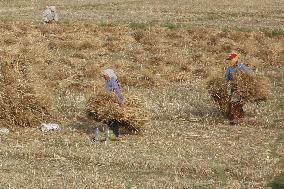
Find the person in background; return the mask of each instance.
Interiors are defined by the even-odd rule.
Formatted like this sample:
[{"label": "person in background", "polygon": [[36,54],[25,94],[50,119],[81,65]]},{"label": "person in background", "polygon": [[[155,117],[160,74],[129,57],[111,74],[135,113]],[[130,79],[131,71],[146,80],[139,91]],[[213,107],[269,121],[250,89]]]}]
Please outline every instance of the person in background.
[{"label": "person in background", "polygon": [[230,53],[227,58],[226,60],[230,61],[229,62],[229,66],[226,70],[224,77],[228,82],[228,86],[229,106],[229,119],[231,124],[238,124],[242,122],[244,117],[244,112],[243,108],[244,104],[239,94],[237,94],[237,87],[234,81],[233,77],[233,73],[235,73],[237,69],[239,69],[247,73],[251,73],[252,72],[250,68],[245,65],[246,64],[239,63],[239,55],[236,53]]},{"label": "person in background", "polygon": [[[110,92],[114,92],[117,94],[118,100],[118,101],[121,107],[124,104],[125,100],[122,94],[122,92],[120,86],[118,82],[118,79],[115,73],[112,69],[107,69],[103,71],[103,76],[105,80],[105,88]],[[119,128],[121,124],[119,121],[115,120],[111,120],[108,124],[108,126],[110,129],[115,135],[117,138],[119,135]]]},{"label": "person in background", "polygon": [[43,14],[43,22],[46,23],[52,23],[53,21],[57,22],[58,20],[58,16],[56,11],[56,7],[54,6],[47,6],[46,9]]}]

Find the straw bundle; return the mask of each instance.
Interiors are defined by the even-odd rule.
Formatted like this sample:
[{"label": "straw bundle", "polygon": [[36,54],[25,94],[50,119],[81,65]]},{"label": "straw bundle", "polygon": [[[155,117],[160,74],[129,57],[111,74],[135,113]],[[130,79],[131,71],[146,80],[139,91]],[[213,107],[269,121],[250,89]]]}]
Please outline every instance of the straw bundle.
[{"label": "straw bundle", "polygon": [[115,93],[108,92],[103,89],[99,90],[96,90],[96,94],[92,97],[90,99],[87,106],[88,108],[87,113],[93,115],[96,120],[106,122],[113,120],[116,120],[123,124],[126,129],[130,131],[141,131],[141,128],[146,121],[150,119],[150,114],[147,110],[142,100],[138,97],[134,95],[130,95],[126,93],[123,94],[125,98],[125,102],[122,107],[119,105],[117,97]]},{"label": "straw bundle", "polygon": [[229,97],[227,93],[227,86],[228,88],[227,81],[222,77],[215,77],[217,76],[210,78],[207,83],[207,88],[209,93],[212,97],[215,102],[218,103],[220,111],[225,115],[228,115],[229,111]]},{"label": "straw bundle", "polygon": [[152,87],[156,85],[156,81],[157,81],[154,77],[154,76],[148,73],[149,74],[140,73],[138,73],[134,75],[122,75],[120,78],[120,83],[126,86],[145,87]]},{"label": "straw bundle", "polygon": [[241,96],[242,100],[249,102],[256,102],[265,101],[268,99],[270,91],[269,81],[265,77],[259,76],[252,74],[248,74],[240,70],[237,70],[233,75],[234,81],[237,87],[237,91],[240,96]]},{"label": "straw bundle", "polygon": [[[240,96],[242,100],[243,103],[248,102],[256,102],[265,101],[268,99],[269,93],[269,83],[267,79],[263,77],[254,75],[252,74],[248,74],[240,70],[238,70],[233,74],[234,82],[234,83],[237,87],[237,92]],[[221,111],[226,115],[228,115],[229,99],[228,92],[228,82],[222,77],[215,77],[217,76],[210,78],[208,82],[207,83],[207,88],[210,95],[211,95],[215,102],[217,102]]]},{"label": "straw bundle", "polygon": [[11,64],[7,64],[3,63],[1,66],[1,70],[2,76],[0,84],[1,91],[0,92],[0,124],[10,128],[19,127],[34,127],[38,126],[42,123],[47,121],[51,121],[53,112],[54,111],[51,97],[43,89],[40,85],[36,87],[33,83],[27,83],[26,72],[28,66],[24,65],[19,65],[18,70]]},{"label": "straw bundle", "polygon": [[52,117],[52,111],[53,113],[52,104],[52,100],[48,97],[44,95],[36,93],[31,87],[27,86],[15,85],[11,86],[1,86],[0,103],[1,110],[0,113],[0,120],[1,124],[6,126],[10,128],[19,127],[35,127],[46,121],[50,121]]}]

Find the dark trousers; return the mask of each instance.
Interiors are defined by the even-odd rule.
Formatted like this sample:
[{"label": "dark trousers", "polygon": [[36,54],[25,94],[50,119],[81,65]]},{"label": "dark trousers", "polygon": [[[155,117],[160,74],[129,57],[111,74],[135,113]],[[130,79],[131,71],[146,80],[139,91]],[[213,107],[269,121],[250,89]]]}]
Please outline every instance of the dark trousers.
[{"label": "dark trousers", "polygon": [[119,128],[121,124],[119,121],[115,120],[111,120],[110,122],[109,120],[108,126],[118,138],[119,135]]}]

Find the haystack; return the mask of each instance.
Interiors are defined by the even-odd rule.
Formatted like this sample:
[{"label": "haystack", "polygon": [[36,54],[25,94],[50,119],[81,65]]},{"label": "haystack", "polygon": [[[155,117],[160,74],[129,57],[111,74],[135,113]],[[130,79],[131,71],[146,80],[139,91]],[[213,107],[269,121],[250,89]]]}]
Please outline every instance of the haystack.
[{"label": "haystack", "polygon": [[143,101],[140,97],[133,95],[128,94],[124,92],[123,95],[125,98],[125,102],[122,107],[119,105],[117,97],[115,93],[108,92],[104,89],[97,89],[94,96],[90,98],[87,107],[87,111],[88,115],[92,115],[97,121],[101,121],[107,123],[112,120],[116,120],[120,122],[126,130],[133,132],[133,131],[140,132],[145,122],[150,119],[150,113],[147,109]]},{"label": "haystack", "polygon": [[[238,70],[233,74],[234,82],[234,83],[237,87],[237,92],[240,96],[242,100],[243,103],[250,102],[254,103],[255,102],[267,101],[270,93],[269,86],[269,81],[264,77],[253,74],[249,74],[244,72],[240,70]],[[215,102],[218,103],[220,109],[223,114],[228,115],[229,101],[229,97],[227,92],[228,90],[228,83],[225,79],[224,77],[219,77],[223,75],[219,73],[219,76],[214,76],[210,78],[207,84],[207,88],[209,93],[212,97]]]},{"label": "haystack", "polygon": [[220,111],[226,116],[230,115],[229,114],[229,97],[227,93],[227,86],[228,88],[227,81],[222,77],[214,76],[208,80],[207,84],[207,88],[209,93],[215,102],[218,103]]},{"label": "haystack", "polygon": [[38,94],[29,87],[27,86],[19,86],[21,85],[15,86],[8,86],[2,87],[2,92],[0,96],[0,105],[1,109],[0,114],[0,119],[1,125],[5,125],[5,126],[10,128],[21,127],[36,127],[45,122],[50,122],[52,119],[52,114],[53,110],[52,105],[52,100],[47,96],[40,94]]},{"label": "haystack", "polygon": [[265,77],[253,74],[248,74],[240,70],[237,70],[233,75],[234,81],[237,87],[238,94],[240,95],[243,101],[250,102],[257,102],[269,100],[268,99],[270,93],[270,89],[269,80]]},{"label": "haystack", "polygon": [[[53,101],[49,95],[44,90],[42,86],[37,88],[32,84],[26,82],[25,74],[21,71],[15,69],[13,65],[3,63],[1,66],[1,70],[2,76],[0,84],[1,93],[0,94],[0,124],[11,129],[18,127],[38,127],[41,123],[53,121],[54,111],[55,111],[54,106],[52,103]],[[27,68],[23,65],[20,66],[25,70]]]}]

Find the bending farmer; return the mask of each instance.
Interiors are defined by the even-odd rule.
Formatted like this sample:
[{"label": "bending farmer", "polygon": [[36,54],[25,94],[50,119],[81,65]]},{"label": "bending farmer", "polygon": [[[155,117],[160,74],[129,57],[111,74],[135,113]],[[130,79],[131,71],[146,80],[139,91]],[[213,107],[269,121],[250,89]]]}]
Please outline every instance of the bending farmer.
[{"label": "bending farmer", "polygon": [[123,105],[124,101],[124,97],[123,97],[121,89],[119,85],[118,80],[116,75],[112,69],[107,69],[103,71],[103,76],[105,80],[105,86],[108,91],[112,92],[116,92],[116,93],[118,97],[118,101],[120,105]]},{"label": "bending farmer", "polygon": [[[105,80],[105,86],[107,90],[111,92],[115,92],[116,93],[118,97],[118,101],[121,106],[124,104],[125,100],[122,94],[121,89],[119,85],[118,80],[116,75],[112,69],[107,69],[103,71],[103,76]],[[109,127],[111,132],[113,132],[118,138],[119,134],[119,128],[121,124],[119,121],[115,120],[110,120],[108,124]]]}]

